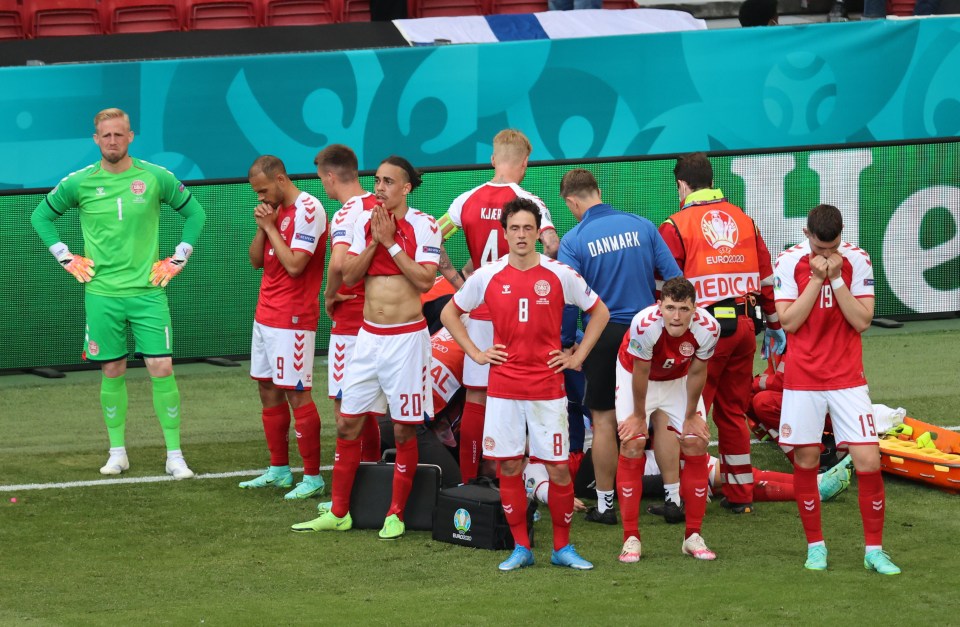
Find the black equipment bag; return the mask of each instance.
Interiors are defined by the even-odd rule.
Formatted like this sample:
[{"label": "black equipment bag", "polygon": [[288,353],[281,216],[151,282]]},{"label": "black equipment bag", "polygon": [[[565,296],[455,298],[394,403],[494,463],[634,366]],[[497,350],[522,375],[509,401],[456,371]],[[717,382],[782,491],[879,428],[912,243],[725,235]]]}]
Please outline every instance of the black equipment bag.
[{"label": "black equipment bag", "polygon": [[[354,528],[365,529],[381,529],[392,498],[392,484],[395,464],[380,462],[364,462],[358,467],[351,496],[350,511]],[[431,530],[433,513],[436,506],[441,482],[441,472],[439,466],[422,464],[417,468],[410,494],[404,513],[404,520],[407,530]]]},{"label": "black equipment bag", "polygon": [[[488,480],[480,478],[478,482],[445,489],[440,491],[434,517],[433,532],[433,540],[478,548],[494,550],[514,549],[514,541],[502,507],[499,490]],[[527,522],[528,532],[532,547],[534,541],[534,532],[533,521],[537,505],[536,501],[528,499]]]}]

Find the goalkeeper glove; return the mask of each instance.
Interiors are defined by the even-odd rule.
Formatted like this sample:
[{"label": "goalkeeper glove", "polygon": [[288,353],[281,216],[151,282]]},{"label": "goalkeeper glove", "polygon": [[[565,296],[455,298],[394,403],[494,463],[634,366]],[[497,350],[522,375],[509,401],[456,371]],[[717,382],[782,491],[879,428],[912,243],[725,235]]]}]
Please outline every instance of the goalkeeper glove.
[{"label": "goalkeeper glove", "polygon": [[773,352],[778,355],[782,355],[786,348],[787,341],[785,333],[782,328],[772,329],[768,326],[765,330],[765,334],[761,356],[765,359],[769,358],[771,349],[770,345],[771,339],[773,342]]},{"label": "goalkeeper glove", "polygon": [[93,267],[95,265],[94,260],[77,255],[72,254],[66,245],[59,241],[58,243],[50,247],[50,251],[65,270],[75,277],[79,282],[83,283],[90,282],[95,274]]},{"label": "goalkeeper glove", "polygon": [[151,283],[155,286],[166,287],[174,276],[180,273],[192,251],[192,247],[183,241],[176,249],[174,255],[163,260],[159,260],[153,264],[149,278]]}]

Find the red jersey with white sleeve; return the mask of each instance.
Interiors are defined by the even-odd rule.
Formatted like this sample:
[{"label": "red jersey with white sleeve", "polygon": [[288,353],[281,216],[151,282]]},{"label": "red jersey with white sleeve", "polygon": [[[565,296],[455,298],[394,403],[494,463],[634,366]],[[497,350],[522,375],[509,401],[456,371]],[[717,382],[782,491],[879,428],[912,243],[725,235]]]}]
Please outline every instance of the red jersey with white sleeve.
[{"label": "red jersey with white sleeve", "polygon": [[[447,213],[453,223],[463,230],[470,258],[475,270],[501,258],[509,252],[508,246],[500,220],[503,206],[508,202],[519,197],[528,199],[534,202],[540,210],[541,216],[540,232],[554,228],[548,209],[541,199],[528,192],[515,183],[500,184],[488,182],[462,194],[453,201]],[[470,317],[476,320],[491,320],[487,307],[482,305],[470,313]]]},{"label": "red jersey with white sleeve", "polygon": [[441,329],[431,337],[432,357],[430,372],[432,383],[434,410],[434,415],[438,414],[446,407],[450,400],[462,386],[463,370],[465,355],[464,351],[456,342],[446,329]]},{"label": "red jersey with white sleeve", "polygon": [[[350,197],[334,215],[330,221],[329,236],[331,252],[335,246],[342,245],[349,247],[352,242],[355,224],[360,215],[367,213],[379,202],[374,194],[368,192],[362,195]],[[333,304],[332,334],[356,336],[361,326],[364,301],[364,282],[360,281],[353,286],[341,285],[337,293],[343,295],[351,295],[356,297]]]},{"label": "red jersey with white sleeve", "polygon": [[[410,258],[422,265],[439,265],[442,237],[435,219],[424,213],[409,207],[406,213],[402,218],[396,220],[395,241]],[[355,224],[353,238],[347,255],[359,255],[373,241],[370,230],[371,211],[366,211],[359,216]],[[385,246],[378,245],[366,274],[370,276],[396,275],[403,274]]]},{"label": "red jersey with white sleeve", "polygon": [[550,352],[561,349],[560,328],[564,306],[570,303],[587,313],[600,301],[582,277],[567,265],[538,254],[539,264],[526,270],[520,270],[508,264],[508,256],[477,270],[451,300],[461,312],[469,312],[485,302],[490,309],[494,332],[493,343],[505,345],[508,356],[506,363],[491,366],[487,393],[492,397],[521,400],[550,400],[565,397],[563,373],[554,373],[547,363],[551,358]]},{"label": "red jersey with white sleeve", "polygon": [[277,257],[269,239],[264,244],[263,274],[255,316],[256,322],[274,328],[316,331],[319,318],[319,294],[324,275],[327,228],[326,214],[319,200],[303,191],[292,206],[279,208],[276,213],[276,224],[283,240],[293,251],[304,252],[311,256],[302,274],[295,278],[290,276]]},{"label": "red jersey with white sleeve", "polygon": [[666,330],[662,314],[658,306],[654,305],[642,310],[635,315],[618,351],[619,363],[632,374],[634,358],[652,363],[648,380],[655,381],[675,380],[686,376],[694,356],[703,362],[713,356],[720,333],[719,323],[705,309],[697,308],[687,331],[679,337],[673,337]]},{"label": "red jersey with white sleeve", "polygon": [[[835,299],[828,279],[821,288],[820,294],[806,320],[795,333],[790,334],[789,347],[790,359],[784,374],[784,389],[799,390],[838,390],[867,385],[863,370],[861,335],[847,322]],[[775,275],[775,295],[777,301],[791,302],[796,300],[809,283],[811,275],[809,242],[805,241],[781,253],[776,262]],[[838,251],[842,258],[841,277],[855,298],[874,298],[874,278],[869,253],[852,244],[842,242]]]}]

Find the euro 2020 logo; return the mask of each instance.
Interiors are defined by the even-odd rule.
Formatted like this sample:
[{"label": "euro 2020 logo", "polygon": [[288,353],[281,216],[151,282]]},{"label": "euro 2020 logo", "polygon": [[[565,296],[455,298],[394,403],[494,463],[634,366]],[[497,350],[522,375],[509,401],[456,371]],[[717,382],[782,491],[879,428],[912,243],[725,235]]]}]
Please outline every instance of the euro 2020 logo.
[{"label": "euro 2020 logo", "polygon": [[739,238],[737,222],[724,211],[712,210],[705,213],[701,221],[701,230],[708,243],[715,249],[724,253],[723,249],[732,250],[737,244]]},{"label": "euro 2020 logo", "polygon": [[460,508],[455,513],[453,519],[454,525],[458,532],[463,533],[467,533],[471,527],[471,518],[470,514],[467,510]]}]

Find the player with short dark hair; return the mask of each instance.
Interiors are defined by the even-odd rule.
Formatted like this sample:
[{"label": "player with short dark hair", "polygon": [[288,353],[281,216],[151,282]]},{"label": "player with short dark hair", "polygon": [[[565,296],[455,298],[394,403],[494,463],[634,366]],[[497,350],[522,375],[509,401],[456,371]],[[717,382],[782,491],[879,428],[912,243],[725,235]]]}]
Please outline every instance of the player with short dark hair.
[{"label": "player with short dark hair", "polygon": [[[713,560],[717,556],[706,545],[700,533],[707,500],[709,456],[706,451],[710,436],[701,394],[707,377],[707,361],[712,357],[719,335],[719,323],[703,309],[696,307],[696,293],[693,284],[679,276],[663,283],[659,303],[637,313],[623,339],[616,366],[618,432],[621,442],[617,473],[617,482],[624,528],[624,542],[619,561],[626,563],[639,561],[641,554],[639,512],[648,428],[651,423],[657,435],[654,450],[663,446],[666,452],[656,455],[659,465],[668,464],[669,468],[680,467],[680,457],[684,460],[680,476],[680,492],[685,504],[686,529],[681,552],[701,560]],[[672,440],[679,439],[679,446],[664,446]]]},{"label": "player with short dark hair", "polygon": [[262,420],[270,457],[270,468],[263,475],[239,484],[240,488],[293,487],[293,476],[290,470],[288,442],[292,408],[297,444],[304,464],[304,478],[284,498],[303,499],[323,492],[324,482],[320,474],[320,416],[311,395],[316,332],[319,316],[318,296],[324,276],[324,260],[326,248],[326,214],[320,201],[308,193],[300,191],[290,179],[281,160],[273,155],[263,155],[255,160],[248,172],[249,182],[259,201],[252,214],[258,227],[249,247],[250,264],[263,273],[254,320],[251,350],[251,377],[257,381],[262,408]]},{"label": "player with short dark hair", "polygon": [[[560,194],[578,224],[562,238],[558,258],[583,276],[608,307],[610,318],[596,346],[584,363],[583,370],[587,383],[583,403],[590,409],[593,428],[593,464],[596,480],[597,506],[589,509],[586,515],[588,521],[616,525],[617,519],[613,505],[615,476],[617,469],[617,449],[615,399],[615,367],[618,350],[632,319],[638,311],[655,303],[656,274],[666,280],[681,275],[680,269],[653,223],[641,216],[617,210],[601,201],[601,191],[594,175],[586,169],[572,169],[565,174],[560,185]],[[561,341],[566,349],[574,344],[579,311],[574,307],[566,307]]]},{"label": "player with short dark hair", "polygon": [[781,447],[793,447],[796,502],[809,548],[805,568],[818,571],[827,569],[827,549],[823,539],[817,478],[825,414],[830,414],[837,446],[848,449],[857,474],[860,512],[863,522],[865,542],[864,568],[892,576],[901,572],[881,547],[886,504],[884,485],[880,469],[879,438],[863,369],[861,333],[870,327],[874,311],[874,281],[870,257],[864,250],[842,240],[842,215],[835,206],[821,204],[810,210],[804,232],[808,240],[781,253],[776,263],[776,307],[785,330],[790,334],[790,363],[785,373],[780,435]]},{"label": "player with short dark hair", "polygon": [[[579,367],[596,342],[608,318],[606,307],[584,280],[569,267],[536,252],[535,245],[540,226],[540,214],[536,202],[521,197],[504,204],[501,220],[509,247],[508,255],[477,270],[440,314],[445,327],[473,361],[490,365],[488,412],[483,435],[484,455],[499,462],[501,499],[516,547],[510,557],[499,565],[500,570],[513,570],[534,564],[526,524],[527,497],[521,473],[529,435],[529,459],[546,463],[550,476],[549,501],[554,539],[551,563],[576,569],[591,569],[593,565],[579,556],[568,538],[573,513],[574,491],[568,464],[569,438],[562,370]],[[568,303],[594,314],[576,352],[561,351],[559,332],[564,306]],[[459,316],[483,303],[489,308],[493,329],[492,346],[482,350],[474,343]]]},{"label": "player with short dark hair", "polygon": [[[342,205],[329,222],[330,257],[326,274],[326,286],[324,292],[324,308],[332,323],[328,354],[328,395],[334,404],[335,416],[339,416],[342,399],[342,385],[363,319],[364,297],[364,282],[359,282],[351,287],[343,283],[343,265],[353,238],[354,226],[361,215],[368,213],[378,202],[375,195],[363,189],[358,179],[358,159],[353,149],[341,144],[331,144],[320,151],[314,160],[325,194]],[[380,457],[380,433],[377,418],[369,415],[364,421],[361,437],[361,461],[377,461]]]},{"label": "player with short dark hair", "polygon": [[739,9],[739,20],[742,27],[769,26],[779,25],[778,16],[777,0],[744,0]]},{"label": "player with short dark hair", "polygon": [[349,530],[353,525],[349,511],[350,497],[361,454],[359,437],[367,414],[384,415],[389,407],[397,446],[391,504],[379,535],[380,539],[398,539],[405,533],[403,513],[412,485],[418,461],[416,427],[433,414],[432,394],[428,381],[431,352],[430,338],[421,308],[420,295],[433,287],[440,254],[441,238],[439,228],[433,218],[408,206],[407,197],[421,182],[421,176],[406,159],[393,155],[381,162],[376,174],[375,192],[379,203],[357,219],[352,240],[343,269],[343,280],[348,286],[363,280],[365,284],[364,319],[344,381],[333,475],[332,508],[313,521],[293,526],[296,531]]},{"label": "player with short dark hair", "polygon": [[[205,221],[204,209],[176,177],[164,168],[130,156],[127,148],[134,138],[128,115],[118,108],[101,110],[94,118],[94,140],[101,152],[101,160],[63,178],[35,209],[30,221],[59,264],[85,286],[86,334],[84,352],[87,360],[99,363],[103,374],[100,399],[110,443],[110,455],[100,472],[105,475],[116,475],[130,468],[125,446],[125,426],[128,402],[125,374],[127,367],[127,324],[132,329],[137,351],[142,354],[152,382],[154,408],[159,419],[167,448],[166,472],[178,480],[195,476],[183,459],[180,442],[181,405],[179,391],[173,374],[171,317],[164,287],[182,271],[195,246]],[[185,218],[181,242],[170,257],[158,260],[161,201]],[[84,243],[84,256],[75,254],[60,240],[54,222],[69,209],[78,208]]]},{"label": "player with short dark hair", "polygon": [[[500,259],[508,250],[501,222],[501,213],[505,203],[516,198],[526,198],[535,203],[540,213],[539,235],[546,255],[555,259],[559,240],[546,205],[538,198],[519,186],[525,175],[532,148],[529,140],[520,130],[504,129],[494,137],[491,161],[495,171],[492,180],[462,194],[455,199],[444,216],[439,219],[445,241],[453,236],[459,228],[463,230],[470,259],[466,268],[466,273]],[[476,476],[481,456],[481,438],[483,430],[489,366],[467,360],[464,372],[464,384],[467,389],[461,429],[460,463],[464,481],[468,481]],[[481,306],[470,313],[467,325],[473,342],[484,349],[492,343],[492,329],[489,314],[485,306]],[[458,289],[465,279],[451,264],[444,251],[441,257],[440,271]]]}]

